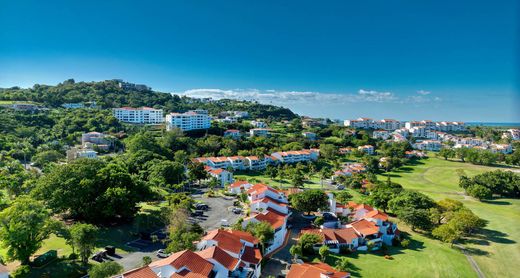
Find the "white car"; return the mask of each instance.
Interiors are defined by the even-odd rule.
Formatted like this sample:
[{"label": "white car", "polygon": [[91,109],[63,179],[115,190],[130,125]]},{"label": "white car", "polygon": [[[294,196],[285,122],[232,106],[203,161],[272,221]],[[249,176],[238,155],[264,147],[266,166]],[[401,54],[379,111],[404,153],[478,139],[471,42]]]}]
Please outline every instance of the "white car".
[{"label": "white car", "polygon": [[170,254],[165,252],[165,250],[163,249],[159,249],[156,254],[158,256],[156,257],[162,258],[166,258],[170,256]]},{"label": "white car", "polygon": [[221,226],[224,227],[229,227],[230,226],[227,220],[228,219],[221,219]]}]

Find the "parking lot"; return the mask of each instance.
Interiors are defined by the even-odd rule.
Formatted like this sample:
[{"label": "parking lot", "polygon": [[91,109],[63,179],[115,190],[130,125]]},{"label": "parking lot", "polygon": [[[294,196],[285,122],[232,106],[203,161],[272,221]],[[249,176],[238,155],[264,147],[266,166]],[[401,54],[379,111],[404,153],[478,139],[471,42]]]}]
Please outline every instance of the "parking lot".
[{"label": "parking lot", "polygon": [[236,214],[232,212],[233,207],[233,203],[236,199],[232,197],[206,197],[200,194],[193,195],[193,197],[197,202],[201,202],[208,205],[209,209],[206,211],[204,211],[204,216],[190,217],[190,220],[199,223],[203,229],[207,231],[221,227],[222,220],[226,220],[226,222],[230,225],[234,224],[243,214]]}]

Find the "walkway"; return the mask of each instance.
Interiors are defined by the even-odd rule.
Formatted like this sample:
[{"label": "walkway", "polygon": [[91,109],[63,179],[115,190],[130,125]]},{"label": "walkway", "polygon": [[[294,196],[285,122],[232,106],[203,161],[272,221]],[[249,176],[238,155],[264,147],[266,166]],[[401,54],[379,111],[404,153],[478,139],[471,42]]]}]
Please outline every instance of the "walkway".
[{"label": "walkway", "polygon": [[468,260],[471,266],[477,274],[479,278],[485,278],[485,276],[474,259],[467,251],[464,246],[458,244],[454,245],[461,250]]}]

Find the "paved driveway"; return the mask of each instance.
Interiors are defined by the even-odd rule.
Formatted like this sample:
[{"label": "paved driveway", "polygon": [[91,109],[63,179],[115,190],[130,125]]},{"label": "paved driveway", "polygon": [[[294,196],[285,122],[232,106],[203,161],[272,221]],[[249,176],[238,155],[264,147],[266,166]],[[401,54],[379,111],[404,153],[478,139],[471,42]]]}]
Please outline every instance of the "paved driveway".
[{"label": "paved driveway", "polygon": [[209,207],[208,211],[204,211],[204,215],[200,217],[190,217],[190,220],[199,223],[205,231],[216,229],[220,227],[223,219],[227,220],[227,223],[230,225],[234,224],[239,218],[244,216],[242,215],[236,214],[231,211],[233,207],[233,203],[236,199],[232,197],[205,197],[199,194],[200,195],[193,195],[193,198],[197,201],[207,204]]},{"label": "paved driveway", "polygon": [[292,225],[290,237],[285,247],[272,256],[272,257],[262,268],[262,277],[266,277],[271,275],[275,277],[282,276],[283,278],[287,274],[289,267],[292,262],[292,256],[289,251],[292,245],[297,244],[297,238],[302,228],[310,225],[310,221],[304,218],[297,212],[293,211],[293,215],[289,222]]}]

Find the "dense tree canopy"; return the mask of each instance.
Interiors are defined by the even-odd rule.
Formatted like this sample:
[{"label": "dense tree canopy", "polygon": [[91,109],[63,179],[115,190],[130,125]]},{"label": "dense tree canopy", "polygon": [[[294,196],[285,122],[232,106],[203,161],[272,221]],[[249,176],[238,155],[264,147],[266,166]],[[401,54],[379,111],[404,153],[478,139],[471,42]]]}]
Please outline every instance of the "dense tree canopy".
[{"label": "dense tree canopy", "polygon": [[34,192],[35,196],[44,201],[57,213],[68,213],[73,217],[91,222],[119,219],[127,219],[133,216],[137,211],[136,203],[145,200],[150,193],[146,184],[133,178],[128,172],[123,162],[116,160],[106,162],[102,160],[80,159],[68,164],[57,166],[39,180]]}]

